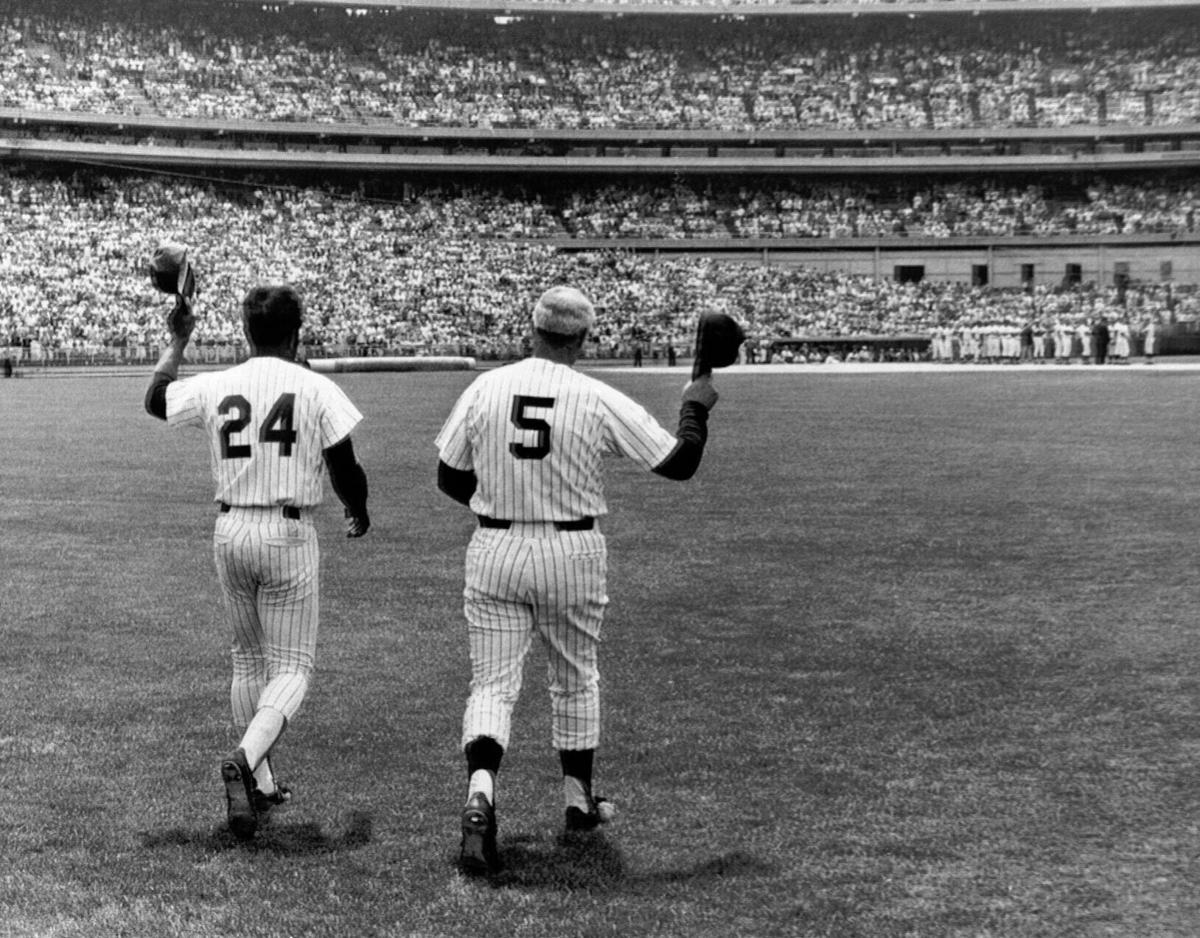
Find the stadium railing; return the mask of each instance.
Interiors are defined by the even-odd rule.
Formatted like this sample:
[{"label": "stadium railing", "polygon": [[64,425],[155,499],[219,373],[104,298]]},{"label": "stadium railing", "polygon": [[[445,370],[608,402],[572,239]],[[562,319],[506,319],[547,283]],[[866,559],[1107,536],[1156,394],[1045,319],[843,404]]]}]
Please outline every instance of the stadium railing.
[{"label": "stadium railing", "polygon": [[[0,155],[34,160],[103,160],[152,165],[202,165],[209,162],[256,168],[478,171],[483,167],[505,171],[733,172],[743,165],[760,172],[814,170],[823,172],[966,171],[1161,167],[1165,164],[1200,165],[1200,122],[1166,125],[1081,125],[1070,127],[923,129],[853,131],[809,130],[702,131],[698,130],[588,130],[304,124],[33,111],[0,107]],[[504,151],[528,146],[528,155]],[[268,149],[253,145],[257,140],[271,141]]]}]

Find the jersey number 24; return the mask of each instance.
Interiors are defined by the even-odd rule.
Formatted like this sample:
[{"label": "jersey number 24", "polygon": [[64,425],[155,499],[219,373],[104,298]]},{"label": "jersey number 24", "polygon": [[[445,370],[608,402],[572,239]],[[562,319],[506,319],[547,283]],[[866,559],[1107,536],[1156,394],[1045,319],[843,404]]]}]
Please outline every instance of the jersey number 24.
[{"label": "jersey number 24", "polygon": [[[244,396],[235,394],[225,397],[218,407],[218,414],[228,417],[219,430],[222,458],[227,459],[249,458],[252,450],[251,443],[235,443],[230,440],[232,436],[245,430],[251,419],[251,404]],[[295,394],[285,392],[275,401],[260,429],[258,439],[260,443],[279,443],[279,456],[290,457],[298,435],[294,428],[294,410]]]}]

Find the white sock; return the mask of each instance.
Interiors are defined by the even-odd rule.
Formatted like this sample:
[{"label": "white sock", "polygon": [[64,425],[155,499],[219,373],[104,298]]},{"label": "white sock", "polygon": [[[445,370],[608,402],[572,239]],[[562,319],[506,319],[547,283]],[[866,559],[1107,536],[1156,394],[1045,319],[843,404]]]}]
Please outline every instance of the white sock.
[{"label": "white sock", "polygon": [[276,784],[270,764],[269,756],[262,760],[258,767],[253,772],[258,789],[265,795],[270,795],[276,790]]},{"label": "white sock", "polygon": [[575,807],[586,813],[590,810],[591,805],[587,790],[582,780],[570,775],[563,777],[563,788],[565,807]]},{"label": "white sock", "polygon": [[493,772],[483,769],[478,769],[470,775],[468,790],[468,800],[476,793],[483,793],[490,804],[494,805],[494,790],[495,784]]},{"label": "white sock", "polygon": [[280,736],[286,724],[286,719],[282,712],[270,707],[266,707],[257,711],[246,730],[240,743],[252,772],[265,760],[267,754]]}]

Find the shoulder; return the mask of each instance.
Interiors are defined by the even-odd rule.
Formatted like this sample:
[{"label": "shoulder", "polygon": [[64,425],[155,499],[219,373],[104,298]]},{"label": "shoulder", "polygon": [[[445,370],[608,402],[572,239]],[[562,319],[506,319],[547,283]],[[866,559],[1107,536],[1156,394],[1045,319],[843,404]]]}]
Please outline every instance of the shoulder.
[{"label": "shoulder", "polygon": [[258,369],[275,379],[291,387],[319,396],[345,396],[344,390],[333,380],[327,376],[313,371],[303,363],[276,358],[258,360]]},{"label": "shoulder", "polygon": [[576,372],[578,385],[581,390],[592,394],[605,401],[615,401],[619,402],[624,400],[633,401],[629,396],[612,385],[598,378],[584,373]]},{"label": "shoulder", "polygon": [[513,383],[516,377],[513,371],[514,365],[505,365],[486,370],[476,375],[459,394],[459,400],[469,400],[487,393],[493,393]]},{"label": "shoulder", "polygon": [[194,395],[213,388],[219,389],[227,383],[226,377],[232,368],[219,371],[204,371],[178,378],[167,385],[167,394],[172,395]]},{"label": "shoulder", "polygon": [[599,402],[603,408],[614,414],[626,414],[630,413],[639,414],[645,411],[643,405],[629,395],[615,387],[597,378],[584,374],[579,374],[580,382],[579,387],[580,393],[588,394]]}]

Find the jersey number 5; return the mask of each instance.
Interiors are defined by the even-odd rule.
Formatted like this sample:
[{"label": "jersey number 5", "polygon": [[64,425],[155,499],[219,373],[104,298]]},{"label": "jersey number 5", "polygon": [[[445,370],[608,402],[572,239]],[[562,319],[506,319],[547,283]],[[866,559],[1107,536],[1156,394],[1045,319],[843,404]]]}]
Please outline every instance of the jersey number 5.
[{"label": "jersey number 5", "polygon": [[[221,400],[217,413],[228,418],[221,426],[219,431],[222,458],[227,459],[249,458],[252,450],[250,443],[239,444],[231,442],[231,436],[244,430],[251,420],[251,404],[241,395],[230,395]],[[294,428],[294,408],[295,394],[283,393],[276,401],[268,413],[259,433],[258,439],[260,443],[278,443],[280,457],[291,457],[297,434]]]},{"label": "jersey number 5", "polygon": [[535,442],[531,445],[515,442],[509,443],[509,450],[517,459],[544,459],[551,451],[551,427],[545,420],[527,415],[527,409],[552,409],[555,403],[555,398],[520,395],[514,396],[510,418],[512,423],[520,429],[536,433]]}]

